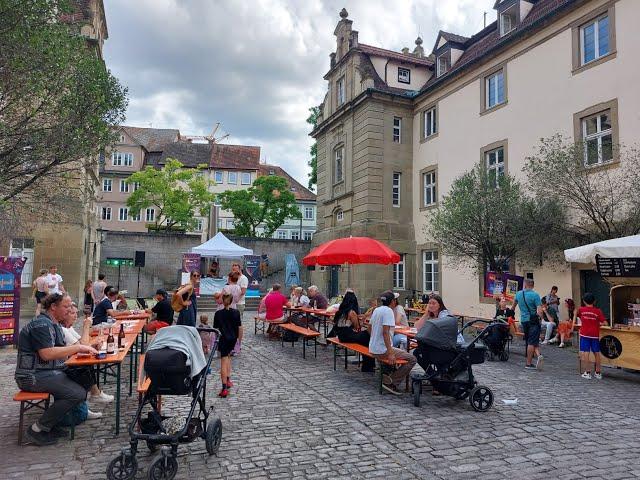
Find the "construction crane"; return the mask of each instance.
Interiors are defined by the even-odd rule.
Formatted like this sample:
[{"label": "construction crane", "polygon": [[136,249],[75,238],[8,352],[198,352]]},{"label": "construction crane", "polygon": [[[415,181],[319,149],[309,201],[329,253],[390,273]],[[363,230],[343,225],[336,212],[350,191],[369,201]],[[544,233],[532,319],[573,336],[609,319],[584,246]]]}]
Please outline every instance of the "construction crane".
[{"label": "construction crane", "polygon": [[231,135],[225,134],[217,138],[215,136],[220,127],[220,122],[217,122],[214,126],[210,135],[198,136],[188,135],[184,137],[187,141],[191,142],[195,141],[198,142],[214,144],[215,143],[219,143],[226,139]]}]

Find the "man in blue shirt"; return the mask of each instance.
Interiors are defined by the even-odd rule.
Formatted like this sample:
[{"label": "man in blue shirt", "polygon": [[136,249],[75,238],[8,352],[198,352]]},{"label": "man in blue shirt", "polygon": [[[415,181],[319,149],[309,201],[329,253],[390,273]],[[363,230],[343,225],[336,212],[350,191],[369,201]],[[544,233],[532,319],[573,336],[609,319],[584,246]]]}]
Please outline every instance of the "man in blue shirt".
[{"label": "man in blue shirt", "polygon": [[[515,310],[516,305],[520,307],[520,322],[522,326],[526,345],[526,369],[542,369],[543,357],[540,353],[539,348],[539,340],[541,328],[540,317],[542,313],[541,298],[539,294],[533,290],[534,286],[534,279],[524,279],[524,289],[517,293],[514,301],[513,308]],[[532,364],[534,353],[537,353],[536,366]]]}]

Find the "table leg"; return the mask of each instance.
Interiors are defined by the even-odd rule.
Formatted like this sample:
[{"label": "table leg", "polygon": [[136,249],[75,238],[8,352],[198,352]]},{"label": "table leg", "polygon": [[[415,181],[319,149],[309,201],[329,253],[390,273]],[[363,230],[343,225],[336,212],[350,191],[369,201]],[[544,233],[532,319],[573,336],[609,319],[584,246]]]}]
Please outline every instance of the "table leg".
[{"label": "table leg", "polygon": [[120,411],[121,389],[121,362],[117,363],[116,370],[116,375],[117,379],[116,390],[115,426],[115,436],[119,436],[120,422]]},{"label": "table leg", "polygon": [[134,348],[133,345],[129,352],[130,357],[130,361],[129,382],[129,390],[128,395],[131,396],[132,394],[133,375],[134,367],[133,369],[134,360],[134,356],[138,357],[134,353]]},{"label": "table leg", "polygon": [[334,353],[333,357],[334,363],[334,371],[336,370],[337,366],[337,346],[338,345],[334,344]]},{"label": "table leg", "polygon": [[[303,359],[306,359],[306,346],[307,338],[303,336],[302,335],[303,343]],[[292,344],[293,346],[293,343]]]}]

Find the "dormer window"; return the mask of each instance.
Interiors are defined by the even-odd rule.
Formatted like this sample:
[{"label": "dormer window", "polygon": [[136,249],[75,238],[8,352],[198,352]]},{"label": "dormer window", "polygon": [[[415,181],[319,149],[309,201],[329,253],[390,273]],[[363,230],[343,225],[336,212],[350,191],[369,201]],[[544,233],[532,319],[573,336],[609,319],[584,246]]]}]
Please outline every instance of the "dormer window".
[{"label": "dormer window", "polygon": [[503,36],[509,33],[516,28],[517,24],[517,20],[518,12],[517,4],[515,4],[504,11],[500,13],[500,35]]},{"label": "dormer window", "polygon": [[440,55],[437,60],[437,75],[438,77],[446,73],[450,68],[450,61],[449,57],[448,52],[447,53]]},{"label": "dormer window", "polygon": [[339,106],[345,103],[346,96],[345,95],[345,78],[343,75],[337,82],[337,102],[338,106]]},{"label": "dormer window", "polygon": [[410,81],[410,76],[411,72],[410,69],[399,67],[398,70],[398,82],[401,83],[410,84],[411,80]]}]

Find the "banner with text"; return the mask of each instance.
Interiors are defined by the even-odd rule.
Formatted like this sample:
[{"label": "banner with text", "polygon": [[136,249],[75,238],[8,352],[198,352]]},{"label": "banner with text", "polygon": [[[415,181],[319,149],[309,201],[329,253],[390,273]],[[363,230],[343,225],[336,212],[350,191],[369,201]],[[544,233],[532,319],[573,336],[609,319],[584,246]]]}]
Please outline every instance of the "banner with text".
[{"label": "banner with text", "polygon": [[26,258],[0,256],[0,345],[4,345],[17,344],[19,329],[21,276]]},{"label": "banner with text", "polygon": [[507,300],[513,300],[517,292],[523,288],[524,277],[508,273],[486,272],[485,277],[485,282],[484,297],[493,298],[504,295]]}]

